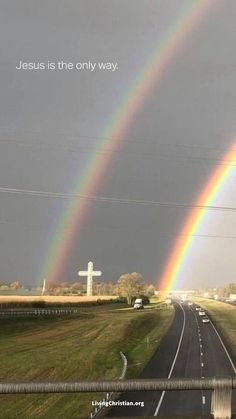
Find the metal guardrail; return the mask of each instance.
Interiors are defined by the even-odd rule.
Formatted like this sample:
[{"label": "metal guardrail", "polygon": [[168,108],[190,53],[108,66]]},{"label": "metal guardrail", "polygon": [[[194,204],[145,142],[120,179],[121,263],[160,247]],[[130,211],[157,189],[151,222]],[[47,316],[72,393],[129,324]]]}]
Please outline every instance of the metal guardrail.
[{"label": "metal guardrail", "polygon": [[0,318],[20,317],[37,316],[54,316],[65,315],[76,314],[78,311],[78,309],[70,308],[72,309],[58,308],[54,309],[54,308],[49,309],[37,308],[36,308],[28,310],[26,308],[25,310],[21,309],[15,310],[17,309],[12,309],[0,310]]},{"label": "metal guardrail", "polygon": [[[101,403],[100,407],[95,407],[95,408],[94,412],[91,412],[90,417],[93,418],[100,415],[100,414],[104,409],[104,403],[105,401],[109,401],[111,400],[113,396],[113,392],[107,392],[106,395],[106,400],[104,399],[100,402],[104,402],[102,403]],[[127,366],[128,364],[127,359],[123,352],[121,351],[120,350],[120,355],[123,362],[123,365],[121,374],[119,378],[121,380],[123,380],[125,377],[127,370]]]},{"label": "metal guardrail", "polygon": [[123,361],[123,365],[122,372],[120,376],[120,379],[122,379],[122,381],[125,377],[127,371],[127,367],[128,363],[127,364],[127,359],[123,352],[120,351],[120,355]]},{"label": "metal guardrail", "polygon": [[[20,382],[16,383],[8,382],[0,382],[0,394],[23,394],[46,393],[67,393],[100,392],[110,392],[145,391],[152,391],[201,390],[213,390],[211,406],[211,413],[215,419],[229,419],[232,417],[231,410],[231,403],[232,390],[236,388],[236,377],[227,377],[223,378],[201,378],[185,379],[187,378],[157,379],[111,380],[95,381],[61,382]],[[93,417],[99,414],[100,408],[90,415]]]},{"label": "metal guardrail", "polygon": [[169,391],[180,390],[215,390],[216,388],[229,387],[232,389],[236,389],[236,377],[227,377],[223,378],[189,378],[155,379],[140,379],[118,380],[87,381],[69,382],[0,382],[0,394],[22,394],[45,393],[61,393],[106,392],[142,391],[161,391],[165,390]]}]

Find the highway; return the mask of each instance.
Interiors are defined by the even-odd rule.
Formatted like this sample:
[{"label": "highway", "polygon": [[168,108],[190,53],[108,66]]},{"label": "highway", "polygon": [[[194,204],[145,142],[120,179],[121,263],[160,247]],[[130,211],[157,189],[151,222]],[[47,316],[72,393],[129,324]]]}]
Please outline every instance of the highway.
[{"label": "highway", "polygon": [[[140,376],[140,378],[176,378],[184,377],[188,378],[201,377],[218,377],[235,375],[235,369],[224,348],[220,338],[214,327],[211,323],[203,323],[201,318],[191,305],[175,303],[175,318],[168,332],[161,342],[160,346],[155,353]],[[171,392],[128,392],[122,395],[119,400],[133,403],[138,402],[144,402],[144,407],[136,406],[115,406],[107,414],[108,417],[148,417],[154,416],[165,417],[171,417],[174,415],[181,417],[187,416],[191,417],[209,417],[211,406],[211,392],[207,391],[203,392],[199,391],[175,391]],[[234,393],[233,398],[233,413],[236,413],[236,399]]]}]

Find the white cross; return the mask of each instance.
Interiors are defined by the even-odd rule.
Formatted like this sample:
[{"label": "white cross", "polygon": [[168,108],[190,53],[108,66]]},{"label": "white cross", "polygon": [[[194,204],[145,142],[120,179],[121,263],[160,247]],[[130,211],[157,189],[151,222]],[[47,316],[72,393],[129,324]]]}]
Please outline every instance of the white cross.
[{"label": "white cross", "polygon": [[90,261],[88,264],[88,270],[86,271],[79,271],[78,274],[80,276],[87,277],[87,296],[92,296],[92,289],[93,277],[96,276],[101,276],[102,274],[102,272],[100,271],[93,271],[93,262]]}]

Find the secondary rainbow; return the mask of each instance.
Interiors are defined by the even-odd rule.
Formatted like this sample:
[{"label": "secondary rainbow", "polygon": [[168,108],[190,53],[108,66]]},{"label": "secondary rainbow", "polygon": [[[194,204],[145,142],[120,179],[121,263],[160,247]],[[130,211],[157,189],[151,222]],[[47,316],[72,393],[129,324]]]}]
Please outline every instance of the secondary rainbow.
[{"label": "secondary rainbow", "polygon": [[212,204],[229,178],[235,168],[236,162],[236,144],[229,149],[223,158],[222,164],[217,167],[207,182],[193,206],[194,207],[190,212],[181,230],[177,240],[175,243],[162,275],[160,283],[160,289],[165,292],[170,292],[173,287],[178,281],[181,270],[188,257],[189,251],[195,235],[199,229],[207,212],[207,207]]},{"label": "secondary rainbow", "polygon": [[[122,141],[129,128],[133,123],[143,105],[152,93],[154,88],[156,94],[156,89],[166,73],[170,64],[188,37],[200,23],[203,17],[211,6],[215,3],[215,0],[195,0],[187,3],[188,5],[180,14],[174,25],[169,28],[158,43],[145,64],[137,74],[130,87],[113,113],[97,142],[96,150],[88,162],[85,171],[77,177],[75,186],[72,190],[72,194],[89,195],[93,195],[103,176],[109,162],[112,157],[112,153],[105,154],[111,147],[114,148]],[[60,219],[54,235],[47,251],[42,270],[39,275],[38,282],[41,283],[43,278],[47,278],[48,281],[56,281],[65,265],[69,252],[73,245],[75,232],[77,236],[80,228],[88,211],[88,201],[79,198],[71,200]]]}]

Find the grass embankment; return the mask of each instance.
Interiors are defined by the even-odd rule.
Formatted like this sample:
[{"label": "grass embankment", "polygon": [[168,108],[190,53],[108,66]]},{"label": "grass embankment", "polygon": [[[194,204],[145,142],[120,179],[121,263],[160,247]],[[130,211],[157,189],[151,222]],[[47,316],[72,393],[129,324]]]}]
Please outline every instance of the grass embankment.
[{"label": "grass embankment", "polygon": [[[173,318],[173,309],[158,309],[155,305],[153,310],[134,311],[126,308],[121,304],[110,304],[105,306],[81,308],[75,318],[18,318],[2,320],[0,329],[2,362],[0,373],[0,379],[5,381],[24,380],[67,380],[117,378],[121,375],[122,366],[119,351],[123,351],[126,355],[128,360],[128,368],[127,377],[134,377],[138,375],[158,345],[162,337],[166,332]],[[91,409],[91,400],[100,400],[101,395],[95,394],[66,394],[64,395],[10,395],[0,396],[0,417],[5,419],[22,418],[87,418]]]},{"label": "grass embankment", "polygon": [[214,324],[224,341],[230,353],[235,364],[236,364],[236,306],[231,305],[227,303],[217,301],[203,298],[194,298],[194,302],[198,304],[208,312],[210,317]]}]

